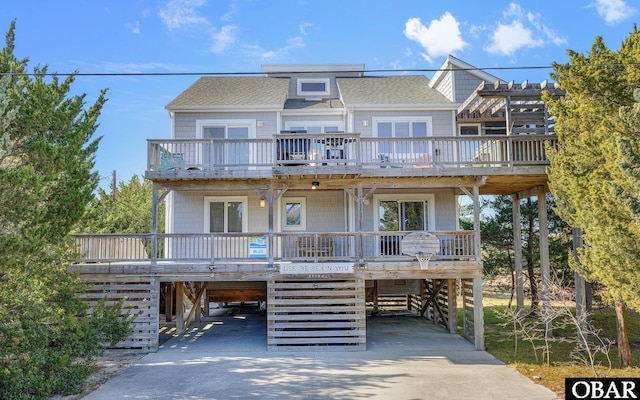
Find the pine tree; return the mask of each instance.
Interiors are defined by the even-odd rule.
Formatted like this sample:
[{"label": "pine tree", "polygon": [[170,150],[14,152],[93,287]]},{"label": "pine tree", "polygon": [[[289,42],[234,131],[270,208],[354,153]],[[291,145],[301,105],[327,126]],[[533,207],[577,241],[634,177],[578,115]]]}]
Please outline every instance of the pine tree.
[{"label": "pine tree", "polygon": [[119,309],[97,308],[89,319],[86,314],[86,305],[76,296],[85,286],[76,278],[66,273],[66,268],[75,256],[69,240],[69,232],[82,216],[98,181],[97,174],[92,171],[99,138],[93,138],[102,106],[106,100],[104,91],[92,106],[85,107],[84,96],[68,96],[74,77],[70,76],[63,80],[47,75],[47,67],[35,68],[33,74],[26,73],[27,59],[19,60],[13,56],[15,21],[6,35],[6,44],[0,55],[0,209],[0,397],[7,399],[22,398],[44,398],[53,393],[73,391],[91,371],[93,358],[100,352],[105,341],[119,340],[128,334],[128,322],[118,320]]},{"label": "pine tree", "polygon": [[566,93],[563,98],[555,99],[545,96],[551,114],[555,116],[559,142],[557,149],[548,149],[551,165],[549,174],[550,186],[557,202],[557,213],[571,225],[584,231],[584,246],[579,250],[580,260],[572,265],[590,281],[600,283],[606,287],[605,299],[615,306],[618,325],[618,352],[620,366],[632,365],[630,348],[626,332],[626,306],[640,310],[640,225],[636,222],[639,217],[637,205],[638,181],[634,180],[639,142],[637,126],[630,126],[623,116],[634,106],[633,89],[640,87],[640,32],[635,28],[622,44],[618,52],[607,49],[602,38],[598,36],[587,55],[569,51],[570,61],[566,64],[554,64],[554,71],[551,75]]}]

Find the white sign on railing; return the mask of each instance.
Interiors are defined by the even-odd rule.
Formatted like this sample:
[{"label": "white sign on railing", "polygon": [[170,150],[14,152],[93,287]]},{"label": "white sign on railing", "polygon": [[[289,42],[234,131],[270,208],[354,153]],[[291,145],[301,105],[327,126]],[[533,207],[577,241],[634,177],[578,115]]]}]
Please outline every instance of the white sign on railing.
[{"label": "white sign on railing", "polygon": [[280,265],[280,273],[283,274],[350,274],[354,272],[354,263],[315,263],[311,264],[301,263],[291,264],[284,264]]},{"label": "white sign on railing", "polygon": [[260,237],[250,237],[249,247],[250,253],[250,258],[266,258],[267,254],[266,237],[262,236]]}]

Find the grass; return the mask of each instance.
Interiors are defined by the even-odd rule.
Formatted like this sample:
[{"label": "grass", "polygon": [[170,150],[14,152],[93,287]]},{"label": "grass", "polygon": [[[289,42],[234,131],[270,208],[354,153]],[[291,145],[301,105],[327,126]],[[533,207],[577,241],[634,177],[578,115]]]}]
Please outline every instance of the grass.
[{"label": "grass", "polygon": [[[488,352],[529,378],[555,392],[560,398],[564,398],[564,380],[568,377],[595,377],[590,365],[579,365],[572,361],[571,355],[575,343],[567,342],[549,342],[549,363],[542,359],[541,350],[535,351],[531,343],[521,338],[516,342],[513,327],[505,316],[508,305],[508,300],[485,294],[484,301],[485,345]],[[597,358],[596,372],[599,377],[631,377],[640,378],[640,368],[618,368],[617,348],[613,345],[609,353],[611,359],[612,369],[608,368],[606,357],[601,356]],[[616,341],[616,330],[615,311],[609,308],[594,308],[592,318],[594,327],[601,330],[600,336]],[[636,363],[640,363],[640,314],[628,310],[628,333],[632,349],[633,359]],[[575,330],[570,328],[560,329],[554,328],[554,338],[561,339],[573,340],[575,336]],[[540,340],[536,345],[544,345]]]}]

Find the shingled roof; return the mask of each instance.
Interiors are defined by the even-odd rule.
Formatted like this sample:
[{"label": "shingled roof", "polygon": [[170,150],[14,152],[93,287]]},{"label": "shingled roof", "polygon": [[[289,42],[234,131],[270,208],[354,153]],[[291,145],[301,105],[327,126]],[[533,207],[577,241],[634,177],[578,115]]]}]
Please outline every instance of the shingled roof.
[{"label": "shingled roof", "polygon": [[283,108],[286,100],[290,79],[284,78],[251,77],[243,76],[233,77],[202,77],[179,95],[164,108],[171,110],[212,109],[220,108],[255,107],[274,107]]},{"label": "shingled roof", "polygon": [[425,76],[419,75],[413,75],[409,76],[392,76],[370,77],[346,78],[337,78],[337,83],[341,93],[342,99],[347,107],[353,105],[404,104],[451,104],[451,101],[435,89],[428,86],[429,80]]}]

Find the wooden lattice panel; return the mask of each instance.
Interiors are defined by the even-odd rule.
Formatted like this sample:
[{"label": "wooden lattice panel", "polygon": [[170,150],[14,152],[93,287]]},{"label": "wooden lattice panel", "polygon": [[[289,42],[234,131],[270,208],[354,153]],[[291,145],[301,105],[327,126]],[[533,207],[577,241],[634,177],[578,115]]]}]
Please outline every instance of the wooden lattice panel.
[{"label": "wooden lattice panel", "polygon": [[105,305],[114,305],[123,299],[122,316],[137,315],[132,321],[132,335],[109,348],[144,352],[156,351],[158,347],[158,325],[159,321],[158,298],[158,283],[150,281],[144,282],[93,282],[91,287],[81,297],[89,307],[89,314],[100,300],[105,300]]},{"label": "wooden lattice panel", "polygon": [[366,350],[366,325],[364,280],[354,279],[350,280],[322,281],[268,281],[267,318],[268,344],[269,350],[285,350],[322,347],[322,351]]}]

